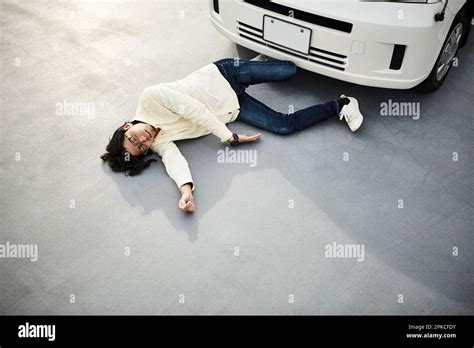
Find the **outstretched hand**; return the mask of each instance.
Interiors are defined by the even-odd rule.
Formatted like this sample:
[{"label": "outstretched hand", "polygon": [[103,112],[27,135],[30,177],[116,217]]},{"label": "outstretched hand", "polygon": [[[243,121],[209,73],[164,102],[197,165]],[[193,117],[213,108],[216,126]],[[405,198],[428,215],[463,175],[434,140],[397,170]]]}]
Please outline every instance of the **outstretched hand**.
[{"label": "outstretched hand", "polygon": [[[250,135],[244,135],[238,134],[239,139],[239,143],[244,143],[251,142],[255,141],[259,139],[261,135],[261,133],[256,133],[258,134]],[[230,143],[234,140],[233,137],[232,137],[227,140]]]}]

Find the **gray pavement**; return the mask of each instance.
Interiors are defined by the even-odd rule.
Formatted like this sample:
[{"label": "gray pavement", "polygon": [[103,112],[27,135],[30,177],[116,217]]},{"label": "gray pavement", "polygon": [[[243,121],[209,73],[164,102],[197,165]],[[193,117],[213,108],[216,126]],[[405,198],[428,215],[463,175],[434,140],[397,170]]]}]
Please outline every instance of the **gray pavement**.
[{"label": "gray pavement", "polygon": [[[291,136],[277,136],[264,131],[260,142],[240,149],[257,150],[257,163],[218,163],[217,156],[223,145],[213,135],[177,143],[188,161],[195,181],[196,213],[186,216],[177,209],[178,191],[159,160],[141,175],[133,178],[111,172],[99,159],[113,130],[133,116],[140,93],[147,85],[179,79],[208,63],[226,57],[252,58],[252,54],[222,37],[208,21],[208,1],[89,2],[1,1],[1,217],[0,244],[37,244],[39,260],[0,258],[0,314],[474,314],[473,239],[473,120],[472,115],[474,34],[459,55],[459,61],[440,90],[427,96],[411,91],[379,89],[350,84],[301,70],[289,81],[250,86],[249,93],[283,113],[292,105],[297,109],[338,97],[342,93],[358,98],[365,119],[363,127],[354,135],[338,117]],[[381,102],[420,102],[420,118],[381,116]],[[364,246],[364,259],[325,257],[325,247],[334,243]],[[239,122],[228,125],[234,132],[253,133],[255,128]]]}]

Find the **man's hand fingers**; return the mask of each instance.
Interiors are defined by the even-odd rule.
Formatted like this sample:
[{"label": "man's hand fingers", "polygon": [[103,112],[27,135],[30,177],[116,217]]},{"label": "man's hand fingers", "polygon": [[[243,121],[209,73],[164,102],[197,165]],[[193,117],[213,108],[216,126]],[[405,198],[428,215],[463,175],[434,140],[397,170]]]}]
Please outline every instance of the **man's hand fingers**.
[{"label": "man's hand fingers", "polygon": [[250,142],[255,141],[260,138],[261,134],[262,133],[258,133],[254,135],[246,135],[242,136],[241,142]]},{"label": "man's hand fingers", "polygon": [[256,134],[251,137],[252,139],[252,141],[254,141],[260,138],[261,134],[262,133],[258,133]]},{"label": "man's hand fingers", "polygon": [[194,212],[195,210],[195,206],[193,202],[189,201],[188,201],[184,210],[186,212]]},{"label": "man's hand fingers", "polygon": [[181,211],[186,212],[194,212],[195,210],[195,205],[192,199],[190,199],[186,201],[183,198],[179,200],[179,202],[178,206]]},{"label": "man's hand fingers", "polygon": [[179,202],[178,207],[179,205],[179,209],[182,209],[180,210],[185,211],[187,207],[187,204],[184,199],[180,199]]}]

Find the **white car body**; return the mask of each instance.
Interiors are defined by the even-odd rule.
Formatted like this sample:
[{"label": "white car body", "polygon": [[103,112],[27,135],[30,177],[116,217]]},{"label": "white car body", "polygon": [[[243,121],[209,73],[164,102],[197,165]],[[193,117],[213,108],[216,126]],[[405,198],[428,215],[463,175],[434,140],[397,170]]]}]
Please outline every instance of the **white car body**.
[{"label": "white car body", "polygon": [[[256,0],[209,0],[211,21],[217,30],[235,43],[276,59],[292,61],[301,68],[334,78],[357,84],[384,88],[407,89],[417,86],[427,78],[437,59],[454,18],[467,0],[449,0],[443,21],[434,21],[435,14],[442,11],[445,1],[437,0],[429,0],[425,3],[407,3],[370,0],[277,0],[269,2],[271,9],[250,3]],[[279,34],[264,31],[264,16],[285,21],[310,30],[309,49],[308,53],[292,50],[279,43],[291,41],[283,38],[277,43],[264,40]],[[294,16],[295,10],[304,15],[317,15],[310,21],[299,19]],[[294,26],[290,24],[286,35],[294,35]],[[295,46],[298,40],[296,36]]]}]

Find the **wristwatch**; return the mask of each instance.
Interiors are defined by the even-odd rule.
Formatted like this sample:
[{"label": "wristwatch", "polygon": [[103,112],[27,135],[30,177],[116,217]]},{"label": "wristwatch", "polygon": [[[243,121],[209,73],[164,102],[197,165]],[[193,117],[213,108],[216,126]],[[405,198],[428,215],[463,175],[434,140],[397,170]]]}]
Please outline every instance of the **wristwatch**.
[{"label": "wristwatch", "polygon": [[232,146],[238,146],[240,144],[238,135],[234,133],[235,134],[232,134],[233,139],[235,139],[229,144]]}]

